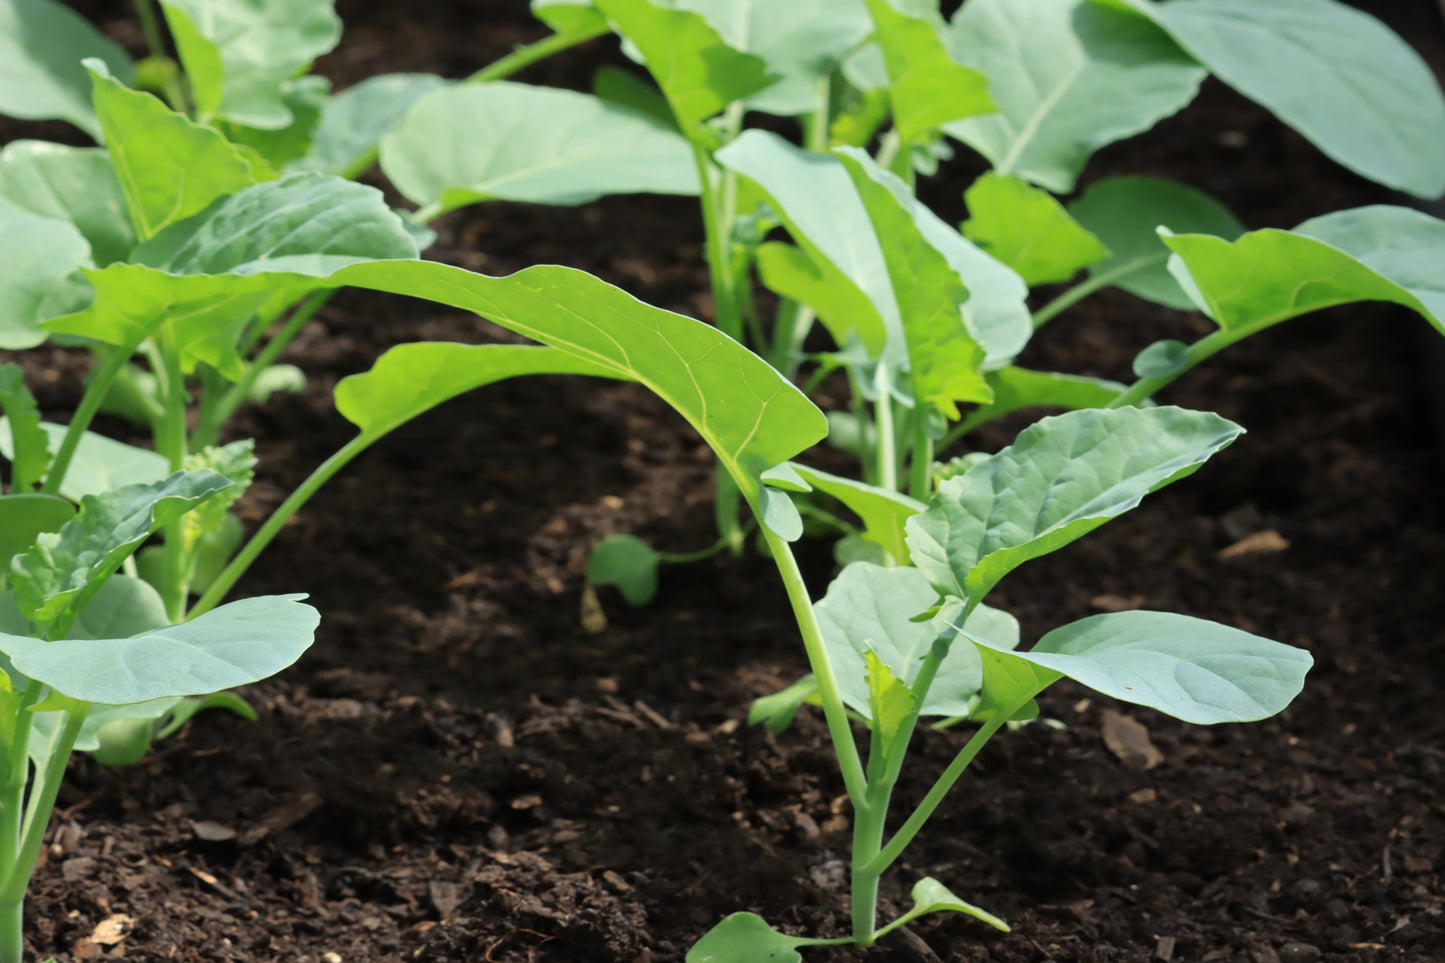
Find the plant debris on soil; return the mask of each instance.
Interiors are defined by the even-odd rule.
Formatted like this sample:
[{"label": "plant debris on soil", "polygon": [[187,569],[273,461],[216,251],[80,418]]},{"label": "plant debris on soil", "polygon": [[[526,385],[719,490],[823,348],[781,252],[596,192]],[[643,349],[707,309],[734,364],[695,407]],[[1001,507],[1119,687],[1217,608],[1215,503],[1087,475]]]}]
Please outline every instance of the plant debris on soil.
[{"label": "plant debris on soil", "polygon": [[[521,963],[670,963],[724,914],[747,909],[790,931],[836,936],[848,930],[849,810],[821,720],[809,710],[781,737],[744,724],[748,705],[807,671],[801,646],[770,562],[755,555],[664,569],[658,601],[637,611],[604,590],[605,629],[583,629],[584,565],[589,546],[611,532],[633,532],[662,550],[691,550],[712,541],[712,455],[680,418],[638,386],[537,377],[495,385],[447,404],[381,443],[320,492],[237,588],[238,596],[305,590],[324,615],[316,646],[294,669],[247,691],[259,723],[208,712],[128,770],[75,761],[28,904],[28,940],[38,959],[354,963],[409,960]],[[1151,607],[1209,618],[1310,649],[1317,663],[1294,706],[1260,725],[1197,728],[1061,684],[1041,697],[1044,719],[996,739],[887,880],[884,914],[899,912],[915,879],[929,874],[1014,926],[1002,935],[960,916],[930,917],[870,950],[809,950],[818,963],[1201,961],[1272,963],[1445,960],[1445,781],[1442,468],[1420,346],[1438,334],[1394,308],[1365,304],[1292,322],[1251,340],[1182,380],[1163,401],[1220,411],[1250,432],[1197,474],[1063,552],[1023,567],[993,599],[1022,619],[1025,639],[1092,612]],[[708,290],[696,204],[684,198],[616,197],[575,209],[489,203],[447,216],[430,256],[499,275],[539,261],[584,267],[651,303],[706,318]],[[1325,159],[1260,109],[1213,83],[1198,103],[1144,137],[1102,152],[1089,172],[1169,175],[1216,194],[1254,227],[1289,226],[1318,212],[1390,199]],[[308,388],[244,412],[235,432],[258,438],[259,479],[239,509],[252,527],[351,431],[331,407],[330,388],[393,344],[421,339],[475,342],[512,337],[478,318],[402,299],[351,292],[336,298],[284,359],[307,372]],[[340,3],[348,34],[321,67],[342,86],[381,71],[428,70],[459,77],[543,32],[521,1],[373,2]],[[1024,360],[1031,366],[1121,378],[1141,347],[1209,324],[1109,292],[1051,323]],[[58,413],[78,397],[84,357],[49,347],[16,356],[47,409]],[[899,807],[918,799],[967,734],[924,732]],[[613,49],[602,41],[534,69],[524,80],[579,85]],[[975,162],[960,157],[924,191],[954,221]],[[100,4],[77,4],[122,42],[136,43],[139,29]],[[828,545],[805,546],[811,585],[821,593],[831,567]],[[4,137],[53,135],[54,125],[6,124]],[[970,441],[991,451],[1012,438],[998,427]]]}]

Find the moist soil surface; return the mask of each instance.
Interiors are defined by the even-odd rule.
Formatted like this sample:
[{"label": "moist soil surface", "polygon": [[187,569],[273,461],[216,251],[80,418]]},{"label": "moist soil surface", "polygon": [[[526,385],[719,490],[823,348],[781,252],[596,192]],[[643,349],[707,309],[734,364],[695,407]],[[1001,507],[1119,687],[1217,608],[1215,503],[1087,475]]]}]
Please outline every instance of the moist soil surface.
[{"label": "moist soil surface", "polygon": [[[373,449],[314,498],[234,593],[307,592],[324,617],[315,646],[291,671],[246,691],[260,721],[206,713],[126,770],[76,758],[31,892],[26,935],[38,958],[333,963],[421,960],[505,963],[668,963],[725,913],[750,909],[790,932],[829,936],[847,932],[848,809],[822,722],[810,709],[781,737],[744,724],[748,705],[807,670],[772,564],[754,555],[665,568],[657,601],[641,610],[602,590],[606,628],[583,629],[585,555],[603,535],[629,531],[668,551],[694,550],[713,540],[710,454],[680,418],[637,386],[541,377],[496,385],[444,405]],[[1250,432],[1196,474],[1080,542],[1009,577],[994,599],[1021,619],[1026,640],[1087,614],[1141,606],[1210,618],[1310,649],[1317,661],[1301,697],[1281,716],[1253,726],[1194,727],[1060,683],[1040,698],[1045,719],[996,738],[884,884],[883,919],[902,911],[913,880],[928,874],[1013,924],[1007,935],[960,916],[931,917],[869,950],[808,950],[809,960],[1301,963],[1445,960],[1441,582],[1445,524],[1423,346],[1436,337],[1415,317],[1367,304],[1295,321],[1254,338],[1175,384],[1161,401],[1220,411]],[[568,210],[491,203],[447,216],[430,256],[499,275],[539,261],[581,266],[653,303],[704,318],[710,312],[695,201],[627,196]],[[1212,83],[1195,105],[1146,136],[1102,152],[1087,177],[1133,171],[1180,178],[1222,197],[1251,227],[1288,226],[1323,211],[1392,199],[1333,165],[1251,103]],[[336,298],[285,358],[308,373],[308,387],[241,413],[234,434],[257,437],[261,475],[239,510],[252,527],[351,432],[330,404],[334,383],[405,340],[512,340],[481,319],[408,300],[351,292]],[[520,3],[341,3],[347,36],[320,68],[343,86],[380,71],[429,70],[459,77],[542,33]],[[1197,338],[1208,322],[1107,293],[1053,321],[1024,360],[1031,366],[1126,379],[1132,355],[1160,337]],[[44,348],[22,358],[49,414],[61,418],[77,398],[85,356]],[[967,735],[933,730],[920,735],[895,807],[918,800]],[[521,79],[578,86],[616,50],[601,41],[533,69]],[[977,162],[960,157],[923,189],[950,220]],[[136,24],[104,5],[83,8],[122,42],[137,46]],[[831,573],[830,548],[820,540],[801,550],[817,594]],[[951,454],[1002,447],[1021,422],[985,431]],[[56,126],[10,124],[6,136],[57,135]]]}]

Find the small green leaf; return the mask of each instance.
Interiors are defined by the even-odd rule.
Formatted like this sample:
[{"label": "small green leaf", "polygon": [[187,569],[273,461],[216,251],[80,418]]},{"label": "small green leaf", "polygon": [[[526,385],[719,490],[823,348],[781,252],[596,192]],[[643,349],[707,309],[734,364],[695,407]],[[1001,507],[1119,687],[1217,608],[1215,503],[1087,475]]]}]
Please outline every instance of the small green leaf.
[{"label": "small green leaf", "polygon": [[1177,234],[1206,234],[1232,240],[1244,233],[1244,226],[1218,201],[1188,185],[1146,176],[1128,176],[1103,179],[1091,185],[1069,208],[1069,213],[1098,237],[1109,250],[1110,256],[1090,267],[1091,279],[1113,284],[1140,297],[1180,310],[1194,310],[1194,304],[1168,270],[1169,249],[1157,231],[1162,226]]},{"label": "small green leaf", "polygon": [[777,536],[787,542],[793,542],[801,538],[804,528],[802,517],[791,497],[785,492],[764,485],[760,487],[761,523]]},{"label": "small green leaf", "polygon": [[1069,677],[1101,693],[1128,702],[1148,706],[1193,724],[1254,721],[1279,713],[1300,691],[1313,658],[1306,651],[1222,625],[1178,614],[1138,610],[1092,616],[1049,632],[1030,653],[1012,653],[1012,657]]},{"label": "small green leaf", "polygon": [[890,0],[867,0],[870,13],[877,29],[875,35],[882,52],[890,80],[889,90],[895,127],[906,144],[924,140],[945,123],[996,111],[984,74],[957,62],[949,55],[935,23],[929,17],[914,17],[901,10]]},{"label": "small green leaf", "polygon": [[883,759],[894,759],[899,751],[906,750],[906,745],[899,745],[903,725],[913,714],[917,704],[914,694],[906,683],[895,677],[887,665],[871,649],[863,652],[869,697],[869,715],[871,728],[878,734]]},{"label": "small green leaf", "polygon": [[75,226],[62,220],[23,213],[0,210],[0,348],[20,351],[46,342],[47,335],[41,326],[47,319],[82,306],[86,297],[83,279],[77,284],[77,269],[90,261],[89,245]]},{"label": "small green leaf", "polygon": [[129,220],[125,197],[107,151],[94,148],[77,148],[41,141],[20,140],[11,142],[0,151],[0,212],[26,213],[68,222],[76,227],[89,244],[91,261],[100,267],[127,257],[135,244],[135,236]]},{"label": "small green leaf", "polygon": [[790,463],[796,472],[818,489],[838,499],[862,520],[864,527],[863,538],[885,550],[898,564],[907,564],[910,559],[905,538],[905,524],[907,519],[924,510],[925,504],[904,494],[828,473],[800,464]]},{"label": "small green leaf", "polygon": [[1371,15],[1335,0],[1194,0],[1188,3],[1154,3],[1149,0],[1128,0],[1128,4],[1153,20],[1220,80],[1268,108],[1340,164],[1377,182],[1429,199],[1445,193],[1445,167],[1437,162],[1445,152],[1445,100],[1432,70],[1413,48]]},{"label": "small green leaf", "polygon": [[1160,377],[1167,377],[1181,371],[1187,366],[1190,355],[1190,345],[1177,340],[1167,339],[1155,342],[1144,349],[1135,359],[1132,366],[1133,373],[1139,378]]},{"label": "small green leaf", "polygon": [[128,81],[133,69],[126,51],[102,35],[79,14],[66,5],[52,0],[0,0],[0,85],[0,113],[28,120],[62,119],[72,123],[98,138],[100,129],[92,108],[90,79],[80,61],[93,57],[104,61],[113,74]]},{"label": "small green leaf", "polygon": [[404,121],[381,140],[381,165],[395,187],[432,217],[464,205],[494,199],[565,205],[583,204],[604,195],[642,192],[690,195],[699,192],[697,168],[691,147],[680,134],[632,111],[587,94],[501,81],[443,88],[422,96],[411,108]]},{"label": "small green leaf", "polygon": [[774,735],[781,735],[792,723],[802,705],[816,699],[818,690],[816,678],[810,673],[779,692],[753,700],[747,719],[748,725],[766,724]]},{"label": "small green leaf", "polygon": [[1001,919],[959,898],[937,880],[926,877],[917,882],[912,889],[911,895],[914,905],[903,919],[910,921],[929,913],[944,911],[961,913],[975,918],[1002,932],[1011,932],[1010,927]]},{"label": "small green leaf", "polygon": [[595,586],[615,585],[628,603],[634,606],[647,605],[657,594],[659,555],[639,538],[626,534],[613,534],[596,544],[589,555],[586,567],[586,578]]},{"label": "small green leaf", "polygon": [[797,951],[798,946],[807,945],[816,941],[786,936],[773,929],[760,917],[751,913],[734,913],[725,918],[699,940],[686,954],[685,963],[792,963],[801,963],[802,957]]},{"label": "small green leaf", "polygon": [[817,261],[798,246],[782,242],[765,242],[756,249],[756,264],[763,284],[781,297],[789,298],[812,308],[828,331],[846,340],[850,333],[857,334],[860,320],[871,330],[876,330],[882,343],[882,323],[865,293],[855,285],[839,279],[838,268],[827,260]]},{"label": "small green leaf", "polygon": [[101,705],[125,705],[168,697],[206,694],[262,680],[291,665],[312,643],[319,616],[315,609],[300,602],[304,595],[256,597],[224,605],[184,623],[121,639],[50,641],[0,634],[0,650],[10,657],[17,670],[71,698]]},{"label": "small green leaf", "polygon": [[[232,484],[211,471],[177,472],[158,483],[129,485],[101,495],[86,495],[81,501],[81,512],[56,534],[41,535],[36,545],[12,561],[12,579],[20,612],[42,627],[60,618],[66,610],[81,611],[104,582],[147,537]],[[98,701],[73,693],[65,694],[87,701]]]},{"label": "small green leaf", "polygon": [[172,110],[153,95],[132,90],[90,65],[95,93],[95,106],[114,168],[128,203],[128,209],[137,237],[146,241],[163,229],[201,211],[217,199],[274,176],[274,171],[259,169],[216,129],[201,125]]},{"label": "small green leaf", "polygon": [[418,99],[445,86],[447,82],[435,74],[398,74],[375,75],[326,100],[323,105],[312,143],[305,156],[287,165],[287,170],[313,170],[345,176],[363,173],[354,169],[366,156],[375,161],[375,151],[384,136],[397,127]]},{"label": "small green leaf", "polygon": [[[0,413],[10,432],[11,452],[5,456],[11,460],[11,492],[16,495],[30,492],[33,486],[44,478],[51,460],[48,436],[43,428],[37,402],[24,383],[24,371],[18,364],[0,362]],[[0,554],[0,562],[8,561],[8,555]]]},{"label": "small green leaf", "polygon": [[1068,193],[1089,157],[1102,147],[1145,130],[1191,102],[1206,72],[1166,34],[1142,15],[1095,3],[1055,0],[971,0],[958,11],[950,26],[952,58],[982,72],[989,78],[989,90],[1001,112],[949,123],[944,130],[989,158],[998,174],[1016,176],[1059,193]]},{"label": "small green leaf", "polygon": [[0,582],[7,575],[12,558],[34,546],[40,534],[57,532],[75,515],[76,509],[70,502],[57,496],[27,492],[0,496]]},{"label": "small green leaf", "polygon": [[1017,272],[1029,286],[1067,281],[1080,269],[1109,256],[1110,251],[1097,237],[1077,222],[1051,195],[1016,178],[987,173],[975,181],[965,193],[970,219],[961,227],[965,236]]},{"label": "small green leaf", "polygon": [[636,46],[686,131],[724,110],[728,105],[761,91],[776,80],[762,59],[727,45],[707,19],[691,10],[672,9],[647,0],[596,0],[595,5],[602,11],[618,33]]},{"label": "small green leaf", "polygon": [[1043,419],[1021,433],[1014,444],[973,465],[967,472],[942,484],[927,511],[907,521],[908,541],[914,561],[940,593],[976,604],[1010,571],[1030,559],[1052,552],[1134,507],[1149,493],[1189,474],[1244,431],[1240,427],[1212,413],[1161,407],[1081,410]]},{"label": "small green leaf", "polygon": [[[167,459],[153,451],[124,444],[102,435],[87,431],[83,435],[58,492],[75,501],[85,495],[105,493],[130,484],[155,482],[165,478],[170,473]],[[12,429],[8,419],[0,419],[0,455],[13,459],[15,450]],[[49,423],[42,424],[52,450],[58,450],[66,433],[66,426]]]}]

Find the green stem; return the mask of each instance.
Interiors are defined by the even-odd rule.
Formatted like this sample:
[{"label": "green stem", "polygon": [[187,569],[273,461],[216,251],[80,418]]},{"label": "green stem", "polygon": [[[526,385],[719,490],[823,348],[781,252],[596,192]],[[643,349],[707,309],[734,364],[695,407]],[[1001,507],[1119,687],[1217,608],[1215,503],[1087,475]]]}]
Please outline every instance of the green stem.
[{"label": "green stem", "polygon": [[897,470],[898,462],[894,432],[892,395],[890,373],[886,364],[880,363],[875,372],[875,390],[877,397],[874,405],[878,442],[876,453],[878,480],[877,484],[892,491],[898,491]]},{"label": "green stem", "polygon": [[137,344],[127,344],[110,348],[111,353],[94,373],[70,422],[60,448],[51,464],[41,491],[48,494],[58,494],[66,473],[85,431],[98,411],[113,382],[135,351]]},{"label": "green stem", "polygon": [[899,153],[902,143],[901,138],[895,130],[889,130],[882,137],[875,160],[878,166],[885,169],[891,169]]},{"label": "green stem", "polygon": [[[161,31],[153,0],[136,0],[135,6],[149,53],[156,61],[170,61]],[[162,90],[169,106],[175,111],[183,113],[187,111],[186,95],[174,72],[165,71],[162,81]]]},{"label": "green stem", "polygon": [[[168,459],[170,472],[182,471],[188,448],[187,428],[188,400],[179,352],[168,332],[162,332],[159,350],[162,366],[156,373],[160,379],[165,401],[165,413],[160,422],[160,431],[156,438],[157,451]],[[183,619],[188,592],[188,554],[184,536],[185,521],[183,516],[164,526],[163,567],[162,584],[158,587],[170,621],[175,624]]]},{"label": "green stem", "polygon": [[1203,361],[1240,340],[1277,322],[1279,318],[1233,331],[1221,329],[1205,337],[1191,346],[1184,364],[1177,370],[1167,375],[1142,378],[1112,400],[1105,407],[1118,408],[1138,405]]},{"label": "green stem", "polygon": [[1060,313],[1095,292],[1110,285],[1119,276],[1119,272],[1109,272],[1104,274],[1092,275],[1082,282],[1068,289],[1056,297],[1033,315],[1033,328],[1037,330]]},{"label": "green stem", "polygon": [[928,502],[932,481],[932,470],[934,450],[933,441],[927,431],[927,419],[923,410],[916,410],[914,440],[911,453],[909,494],[914,498],[924,502]]}]

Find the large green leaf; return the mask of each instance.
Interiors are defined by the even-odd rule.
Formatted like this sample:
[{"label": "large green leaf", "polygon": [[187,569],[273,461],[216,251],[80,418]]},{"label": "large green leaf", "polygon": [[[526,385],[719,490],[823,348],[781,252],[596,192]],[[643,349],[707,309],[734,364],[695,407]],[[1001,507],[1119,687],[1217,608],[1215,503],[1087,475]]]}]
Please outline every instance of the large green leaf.
[{"label": "large green leaf", "polygon": [[1081,0],[971,0],[958,11],[951,24],[951,51],[955,60],[984,72],[1000,112],[950,123],[944,130],[989,158],[998,174],[1015,175],[1059,193],[1068,193],[1089,157],[1099,148],[1142,131],[1182,108],[1193,98],[1206,73],[1161,29],[1138,14]]},{"label": "large green leaf", "polygon": [[989,95],[987,78],[980,71],[964,66],[951,57],[932,18],[912,16],[902,11],[890,0],[867,0],[869,12],[876,26],[876,36],[890,80],[889,91],[895,128],[906,144],[922,141],[945,123],[996,111],[997,107]]},{"label": "large green leaf", "polygon": [[294,119],[284,100],[288,82],[305,71],[316,57],[333,49],[341,35],[341,22],[334,11],[334,0],[161,0],[202,121],[218,117],[251,127],[276,130],[288,126]]},{"label": "large green leaf", "polygon": [[699,192],[697,167],[690,145],[680,134],[634,112],[587,94],[507,82],[461,85],[433,91],[413,105],[405,120],[381,141],[381,168],[403,194],[421,207],[424,220],[465,204],[494,199],[554,204],[582,204],[607,194],[648,192],[687,195]]},{"label": "large green leaf", "polygon": [[914,562],[938,591],[976,605],[999,580],[1022,563],[1056,550],[1139,504],[1145,495],[1190,473],[1243,432],[1240,427],[1212,413],[1161,407],[1081,410],[1044,418],[1020,434],[1014,444],[973,464],[964,473],[941,484],[927,511],[907,521],[908,541]]},{"label": "large green leaf", "polygon": [[1445,252],[1445,222],[1410,209],[1378,205],[1338,212],[1305,222],[1292,232],[1269,229],[1252,232],[1231,243],[1216,238],[1193,235],[1166,237],[1165,242],[1180,257],[1198,294],[1214,320],[1225,329],[1248,332],[1321,308],[1361,300],[1393,301],[1418,311],[1440,330],[1445,331],[1445,287],[1436,268]]},{"label": "large green leaf", "polygon": [[42,626],[56,620],[67,608],[82,609],[108,576],[150,535],[232,484],[211,471],[176,472],[160,482],[129,485],[104,494],[84,496],[80,513],[57,533],[42,535],[35,546],[13,560],[12,573],[17,605],[25,617]]},{"label": "large green leaf", "polygon": [[961,227],[965,236],[1018,273],[1029,286],[1066,281],[1082,268],[1108,257],[1111,252],[1097,236],[1080,224],[1048,193],[1016,178],[987,173],[968,187],[965,196],[970,218]]},{"label": "large green leaf", "polygon": [[1364,176],[1426,199],[1445,193],[1445,101],[1433,71],[1413,48],[1371,15],[1334,0],[1196,0],[1158,4],[1148,0],[1122,0],[1157,23],[1216,77],[1268,108],[1337,162]]},{"label": "large green leaf", "polygon": [[125,197],[105,149],[77,148],[41,141],[23,140],[11,142],[0,151],[0,213],[14,212],[58,219],[73,224],[89,243],[92,262],[98,267],[126,258],[135,244],[135,235],[128,216]]},{"label": "large green leaf", "polygon": [[155,96],[131,89],[92,67],[96,108],[114,169],[124,192],[136,236],[145,241],[164,228],[201,211],[219,197],[236,192],[274,175],[263,167],[259,168],[214,128],[203,126],[170,109]]},{"label": "large green leaf", "polygon": [[55,0],[0,0],[0,113],[25,119],[61,119],[73,123],[98,138],[100,129],[92,107],[90,78],[80,60],[93,57],[104,61],[114,75],[128,81],[134,69],[122,47],[104,37],[79,14]]},{"label": "large green leaf", "polygon": [[[82,436],[59,490],[62,495],[77,500],[86,495],[105,493],[130,484],[156,482],[170,474],[167,459],[154,451],[127,445],[96,433],[85,431]],[[0,419],[0,453],[8,459],[14,456],[14,443],[10,419]],[[51,450],[59,450],[67,430],[66,426],[44,422],[43,427]]]},{"label": "large green leaf", "polygon": [[104,705],[123,705],[170,697],[206,694],[262,680],[291,665],[312,643],[319,616],[315,609],[300,602],[304,595],[254,597],[222,606],[188,622],[156,629],[128,638],[50,641],[0,634],[0,650],[9,656],[16,669],[73,699]]},{"label": "large green leaf", "polygon": [[797,951],[798,947],[827,941],[788,936],[770,927],[765,920],[753,913],[737,912],[726,917],[705,934],[686,954],[685,963],[801,963],[803,957]]},{"label": "large green leaf", "polygon": [[755,94],[775,81],[763,59],[730,46],[704,16],[690,10],[675,9],[647,0],[595,0],[595,4],[606,16],[616,31],[637,47],[684,129],[689,129],[722,111],[727,105]]},{"label": "large green leaf", "polygon": [[[1184,721],[1199,724],[1254,721],[1279,713],[1301,690],[1313,657],[1303,650],[1215,623],[1178,614],[1138,610],[1088,617],[1048,633],[1030,652],[996,653],[1004,662],[1024,662],[1071,678],[1099,692],[1124,701],[1152,707]],[[996,649],[990,640],[980,638],[975,641]]]},{"label": "large green leaf", "polygon": [[[932,621],[917,622],[912,619],[935,605],[938,595],[922,572],[912,567],[885,568],[864,561],[850,564],[833,580],[824,598],[814,606],[843,701],[866,719],[873,719],[867,656],[873,653],[895,677],[911,687],[940,632]],[[928,692],[921,711],[924,715],[950,717],[967,715],[984,679],[977,649],[961,640],[953,643]],[[1019,643],[1019,623],[1002,610],[981,606],[970,615],[964,627],[970,634],[989,639],[1003,649],[1011,649]]]},{"label": "large green leaf", "polygon": [[1138,296],[1180,310],[1193,310],[1194,304],[1168,269],[1169,249],[1156,230],[1162,226],[1175,233],[1207,234],[1233,241],[1246,229],[1224,205],[1201,191],[1184,184],[1153,177],[1132,175],[1103,179],[1091,185],[1069,208],[1069,213],[1103,242],[1110,256],[1090,266],[1091,279],[1115,285]]},{"label": "large green leaf", "polygon": [[76,227],[66,221],[24,213],[0,211],[0,349],[25,349],[44,343],[48,336],[40,325],[49,318],[76,309],[85,303],[87,292],[76,270],[89,261],[89,245]]},{"label": "large green leaf", "polygon": [[354,168],[365,158],[376,159],[374,152],[385,135],[401,123],[407,112],[419,98],[445,86],[446,80],[431,74],[398,74],[373,76],[327,99],[323,105],[313,142],[305,156],[287,166],[287,170],[315,170],[344,176],[362,173]]}]

